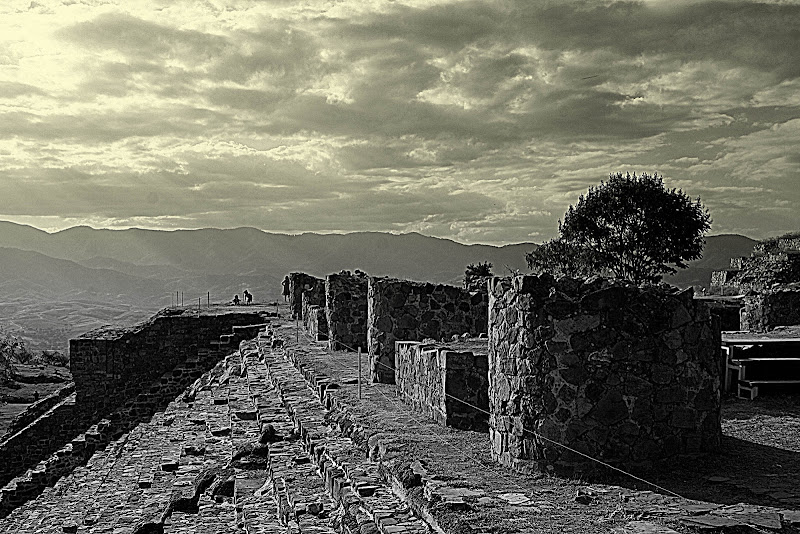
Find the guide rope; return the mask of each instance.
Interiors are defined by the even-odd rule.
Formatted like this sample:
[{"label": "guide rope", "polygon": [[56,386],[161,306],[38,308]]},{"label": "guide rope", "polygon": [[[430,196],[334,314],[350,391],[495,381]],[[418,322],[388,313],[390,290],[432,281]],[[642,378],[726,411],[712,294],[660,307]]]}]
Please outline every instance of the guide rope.
[{"label": "guide rope", "polygon": [[[535,431],[529,429],[523,426],[523,432],[582,457],[617,472],[657,489],[670,495],[686,500],[687,498],[675,492],[657,484],[589,455],[550,438],[548,438]],[[490,412],[445,392],[444,395],[468,406],[491,417],[491,412]],[[373,363],[380,365],[389,370],[395,371],[393,368],[376,359]],[[338,344],[349,349],[356,353],[356,349],[344,343],[337,341]],[[491,418],[489,425],[493,430],[498,431],[497,427],[491,426]],[[305,337],[310,341],[312,341],[304,331],[303,332]],[[411,398],[406,392],[400,392],[407,397]]]}]

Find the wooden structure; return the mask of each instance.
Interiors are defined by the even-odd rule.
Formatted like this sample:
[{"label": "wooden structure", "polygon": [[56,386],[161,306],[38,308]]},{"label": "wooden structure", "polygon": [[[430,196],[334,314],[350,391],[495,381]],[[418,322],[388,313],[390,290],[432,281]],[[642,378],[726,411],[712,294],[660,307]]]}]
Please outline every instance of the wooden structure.
[{"label": "wooden structure", "polygon": [[735,391],[739,397],[752,400],[759,394],[759,387],[788,386],[796,385],[800,389],[800,328],[794,327],[776,329],[765,333],[758,333],[743,331],[722,331],[722,356],[724,360],[724,383],[725,391]]}]

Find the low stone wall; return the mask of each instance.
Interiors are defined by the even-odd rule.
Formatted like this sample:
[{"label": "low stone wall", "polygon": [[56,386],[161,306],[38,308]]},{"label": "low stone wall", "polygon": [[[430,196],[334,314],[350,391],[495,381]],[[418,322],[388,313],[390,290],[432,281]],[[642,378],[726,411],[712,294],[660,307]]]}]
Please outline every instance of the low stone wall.
[{"label": "low stone wall", "polygon": [[764,291],[751,295],[745,296],[740,318],[741,329],[759,332],[764,332],[779,326],[785,326],[800,325],[800,284],[791,284],[779,289]]},{"label": "low stone wall", "polygon": [[547,275],[516,277],[511,280],[493,279],[490,291],[490,432],[493,457],[503,464],[524,472],[553,469],[563,472],[598,470],[598,465],[555,444],[563,444],[589,456],[619,466],[634,466],[682,454],[716,449],[721,443],[719,329],[705,304],[693,298],[693,290],[679,291],[669,286],[641,287],[594,277],[584,281]]},{"label": "low stone wall", "polygon": [[324,291],[324,280],[318,278],[301,272],[294,272],[289,274],[289,305],[292,315],[292,319],[302,320],[303,316],[303,293],[307,291],[320,291]]},{"label": "low stone wall", "polygon": [[197,358],[199,347],[209,347],[214,343],[218,344],[222,335],[235,336],[234,327],[257,324],[265,322],[264,315],[258,311],[214,312],[164,309],[151,319],[128,328],[103,328],[92,331],[70,341],[70,368],[75,384],[78,404],[82,410],[93,414],[94,419],[124,403],[128,399],[136,396],[150,383],[188,358]]},{"label": "low stone wall", "polygon": [[304,292],[302,296],[302,315],[303,325],[306,331],[313,339],[318,341],[327,339],[328,329],[324,306],[325,306],[325,288],[324,284],[316,284],[313,290]]},{"label": "low stone wall", "polygon": [[[238,348],[240,341],[256,337],[273,313],[266,311],[205,311],[200,314],[196,311],[165,309],[149,320],[129,328],[106,328],[93,331],[70,341],[70,365],[76,391],[18,432],[0,442],[0,485],[8,483],[0,495],[0,516],[36,495],[91,456],[95,445],[101,447],[150,417],[217,363],[220,358]],[[25,475],[13,478],[32,465]],[[108,419],[90,427],[104,416]]]},{"label": "low stone wall", "polygon": [[485,341],[479,342],[432,344],[419,342],[397,341],[395,350],[397,366],[396,373],[397,392],[406,403],[432,418],[439,424],[465,430],[488,432],[489,411],[488,390],[488,360],[487,345]]},{"label": "low stone wall", "polygon": [[19,473],[23,471],[29,466],[45,458],[62,445],[86,429],[89,423],[82,419],[80,412],[76,409],[75,395],[71,394],[49,409],[40,417],[19,431],[9,435],[0,444],[0,455],[3,460],[0,464],[0,486],[4,485]]},{"label": "low stone wall", "polygon": [[28,406],[24,411],[19,414],[12,420],[7,429],[5,435],[0,436],[0,442],[23,429],[40,417],[56,405],[60,403],[75,392],[75,388],[74,383],[68,383],[52,393]]},{"label": "low stone wall", "polygon": [[784,251],[796,251],[800,250],[800,236],[795,235],[781,237],[768,239],[761,241],[754,246],[754,252],[761,253],[766,253]]},{"label": "low stone wall", "polygon": [[374,382],[394,383],[395,355],[395,341],[422,341],[426,339],[438,340],[456,335],[468,334],[475,337],[479,334],[487,332],[487,319],[488,311],[487,294],[483,292],[471,293],[461,288],[445,285],[384,278],[370,277],[368,285],[368,311],[367,340],[371,369],[371,377]]},{"label": "low stone wall", "polygon": [[323,341],[328,339],[328,327],[326,317],[325,309],[319,306],[309,306],[307,311],[306,330],[311,339],[318,341]]},{"label": "low stone wall", "polygon": [[325,282],[326,294],[326,309],[329,334],[329,345],[332,350],[356,350],[360,347],[365,350],[367,346],[367,305],[368,277],[363,273],[357,272],[353,275],[346,271],[340,273],[328,275]]}]

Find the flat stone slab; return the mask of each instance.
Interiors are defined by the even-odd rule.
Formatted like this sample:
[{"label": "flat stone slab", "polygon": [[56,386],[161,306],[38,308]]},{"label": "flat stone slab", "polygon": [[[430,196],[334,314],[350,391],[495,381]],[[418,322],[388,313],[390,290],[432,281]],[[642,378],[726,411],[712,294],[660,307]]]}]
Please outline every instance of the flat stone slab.
[{"label": "flat stone slab", "polygon": [[677,531],[659,524],[646,521],[633,521],[623,526],[612,530],[612,534],[679,534]]},{"label": "flat stone slab", "polygon": [[727,517],[709,514],[707,515],[703,515],[684,518],[680,520],[682,524],[703,531],[715,531],[728,528],[739,527],[744,527],[743,523]]},{"label": "flat stone slab", "polygon": [[780,512],[783,518],[784,522],[790,525],[800,525],[800,511],[796,510],[784,510]]}]

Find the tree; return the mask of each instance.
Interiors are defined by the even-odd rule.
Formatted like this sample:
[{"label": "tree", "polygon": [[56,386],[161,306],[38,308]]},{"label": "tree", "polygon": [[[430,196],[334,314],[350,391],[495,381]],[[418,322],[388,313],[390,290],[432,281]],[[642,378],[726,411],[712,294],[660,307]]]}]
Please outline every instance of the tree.
[{"label": "tree", "polygon": [[485,277],[489,277],[494,275],[492,271],[493,264],[487,261],[486,262],[475,264],[469,264],[466,268],[464,278],[464,288],[470,290],[477,289],[477,286],[482,282]]},{"label": "tree", "polygon": [[10,362],[14,360],[20,363],[26,363],[33,357],[33,353],[30,352],[27,347],[24,339],[4,331],[0,330],[0,356]]},{"label": "tree", "polygon": [[546,243],[526,256],[530,268],[571,275],[606,274],[638,283],[659,281],[664,273],[676,273],[676,268],[687,268],[686,262],[701,258],[704,245],[704,236],[710,227],[711,220],[708,212],[699,199],[693,200],[681,190],[666,188],[661,177],[656,174],[627,174],[610,174],[609,180],[589,189],[574,207],[570,206],[559,226],[559,237]]}]

